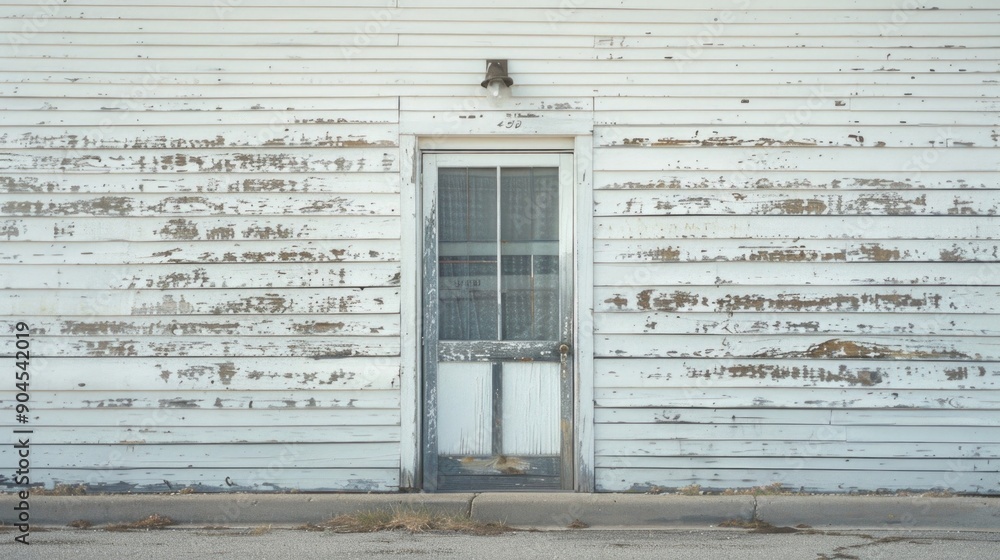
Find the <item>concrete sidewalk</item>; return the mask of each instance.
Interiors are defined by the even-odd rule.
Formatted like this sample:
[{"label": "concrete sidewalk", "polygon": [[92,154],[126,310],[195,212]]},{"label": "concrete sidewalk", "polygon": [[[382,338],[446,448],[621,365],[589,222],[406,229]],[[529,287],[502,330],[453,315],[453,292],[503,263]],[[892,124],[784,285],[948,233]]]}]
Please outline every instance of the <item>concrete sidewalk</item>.
[{"label": "concrete sidewalk", "polygon": [[[297,525],[320,522],[339,514],[401,507],[468,516],[482,522],[501,521],[520,528],[559,529],[577,520],[593,528],[708,528],[728,520],[762,520],[777,526],[807,525],[817,529],[874,528],[899,529],[974,530],[1000,531],[1000,498],[970,497],[898,497],[830,495],[700,496],[628,494],[527,493],[385,494],[301,494],[129,494],[81,496],[31,496],[29,500],[31,526],[63,526],[75,520],[85,520],[95,525],[136,521],[157,513],[186,526],[216,526]],[[15,524],[17,499],[15,494],[0,495],[0,520],[6,525]]]}]

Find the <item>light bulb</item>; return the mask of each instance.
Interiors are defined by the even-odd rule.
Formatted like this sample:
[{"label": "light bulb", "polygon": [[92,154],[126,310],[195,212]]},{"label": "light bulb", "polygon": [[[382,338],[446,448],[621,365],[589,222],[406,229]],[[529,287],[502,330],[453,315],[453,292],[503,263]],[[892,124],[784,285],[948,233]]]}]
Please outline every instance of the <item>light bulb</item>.
[{"label": "light bulb", "polygon": [[496,99],[500,97],[502,89],[504,85],[502,80],[496,79],[490,81],[486,88],[490,97]]}]

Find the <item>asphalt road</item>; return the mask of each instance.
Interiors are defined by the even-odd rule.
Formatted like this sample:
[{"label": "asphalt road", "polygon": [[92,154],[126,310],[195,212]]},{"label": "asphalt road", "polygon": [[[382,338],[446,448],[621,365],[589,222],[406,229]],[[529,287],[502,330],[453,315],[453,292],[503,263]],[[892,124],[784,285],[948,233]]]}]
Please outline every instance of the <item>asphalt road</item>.
[{"label": "asphalt road", "polygon": [[201,558],[240,559],[407,559],[468,558],[477,560],[527,558],[568,558],[576,560],[615,558],[638,559],[808,559],[987,559],[1000,558],[1000,529],[996,532],[887,531],[873,530],[813,532],[807,530],[783,534],[759,534],[737,529],[689,531],[669,530],[586,530],[537,532],[517,532],[496,536],[472,536],[456,534],[412,534],[401,532],[354,534],[325,533],[263,527],[244,529],[207,530],[195,529],[175,529],[140,532],[58,529],[31,533],[28,547],[14,542],[15,532],[0,533],[0,558],[15,560],[87,560],[138,559],[144,560]]}]

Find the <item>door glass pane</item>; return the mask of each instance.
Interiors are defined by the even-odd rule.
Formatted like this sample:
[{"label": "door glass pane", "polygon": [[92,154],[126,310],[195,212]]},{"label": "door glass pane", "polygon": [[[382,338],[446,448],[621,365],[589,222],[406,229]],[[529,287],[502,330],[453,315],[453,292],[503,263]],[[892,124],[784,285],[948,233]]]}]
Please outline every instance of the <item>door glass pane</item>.
[{"label": "door glass pane", "polygon": [[439,339],[444,340],[498,340],[497,277],[497,190],[495,168],[447,168],[439,170],[438,182],[439,282]]},{"label": "door glass pane", "polygon": [[557,340],[559,336],[559,265],[558,168],[501,168],[501,257],[502,340]]}]

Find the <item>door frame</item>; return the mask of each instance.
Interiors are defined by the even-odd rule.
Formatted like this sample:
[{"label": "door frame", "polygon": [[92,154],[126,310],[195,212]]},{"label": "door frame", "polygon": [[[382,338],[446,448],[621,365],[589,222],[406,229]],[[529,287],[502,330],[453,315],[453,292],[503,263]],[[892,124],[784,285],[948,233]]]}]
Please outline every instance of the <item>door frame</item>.
[{"label": "door frame", "polygon": [[[428,491],[438,491],[439,459],[437,420],[441,415],[437,398],[439,362],[438,351],[442,347],[460,363],[493,362],[493,434],[495,455],[503,433],[501,400],[499,388],[504,363],[525,358],[563,365],[559,368],[559,425],[553,427],[559,435],[560,490],[574,489],[574,434],[573,429],[575,402],[574,390],[575,370],[572,355],[567,352],[560,361],[559,344],[573,344],[574,326],[574,196],[573,155],[571,151],[426,150],[421,153],[422,200],[421,219],[424,244],[422,254],[421,280],[425,282],[421,307],[423,318],[423,360],[420,378],[423,391],[424,420],[422,428],[423,446],[423,488]],[[558,250],[559,322],[557,340],[541,341],[498,340],[494,341],[442,341],[433,333],[437,328],[440,308],[437,299],[439,254],[436,250],[439,223],[437,171],[445,167],[471,167],[496,168],[498,180],[501,168],[554,167],[558,170]],[[501,194],[501,182],[496,183],[498,206]],[[492,477],[484,474],[482,480],[486,485]],[[501,262],[498,253],[497,266],[499,275]],[[503,306],[497,305],[498,314]]]},{"label": "door frame", "polygon": [[513,136],[453,136],[400,134],[401,241],[402,245],[400,294],[401,298],[400,441],[401,456],[399,482],[401,491],[416,491],[424,489],[423,394],[422,364],[423,300],[422,272],[423,262],[423,181],[421,166],[424,152],[438,151],[533,152],[546,151],[569,152],[573,153],[573,256],[573,299],[571,309],[573,324],[572,358],[573,362],[573,448],[572,467],[572,489],[578,492],[594,492],[596,487],[594,467],[593,270],[593,139],[588,126],[585,134],[567,137]]}]

